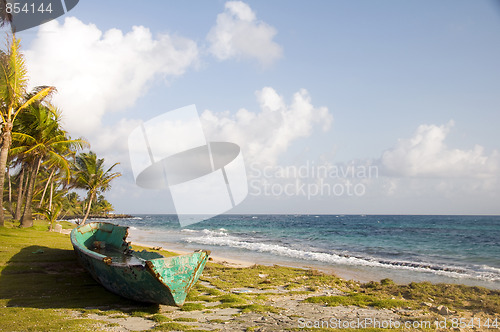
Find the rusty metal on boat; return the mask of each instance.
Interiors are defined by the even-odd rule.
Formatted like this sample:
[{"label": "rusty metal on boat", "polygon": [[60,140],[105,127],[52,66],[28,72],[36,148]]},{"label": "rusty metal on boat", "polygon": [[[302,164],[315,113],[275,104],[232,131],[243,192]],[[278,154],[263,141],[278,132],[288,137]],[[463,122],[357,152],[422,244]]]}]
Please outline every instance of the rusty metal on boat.
[{"label": "rusty metal on boat", "polygon": [[78,259],[81,264],[92,276],[100,284],[110,291],[126,298],[142,302],[182,306],[188,293],[201,275],[209,256],[209,251],[199,250],[191,254],[169,257],[165,257],[156,252],[142,251],[132,251],[130,243],[126,241],[128,234],[128,227],[102,222],[91,222],[72,229],[71,236],[71,241]]}]

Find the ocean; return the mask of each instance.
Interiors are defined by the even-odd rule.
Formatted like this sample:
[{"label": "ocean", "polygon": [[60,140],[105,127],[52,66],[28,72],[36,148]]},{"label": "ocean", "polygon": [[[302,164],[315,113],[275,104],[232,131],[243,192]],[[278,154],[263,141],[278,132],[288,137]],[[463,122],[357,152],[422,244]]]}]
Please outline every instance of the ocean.
[{"label": "ocean", "polygon": [[307,267],[334,272],[341,277],[363,281],[389,278],[401,283],[422,281],[456,283],[500,289],[500,216],[430,216],[396,215],[222,215],[181,229],[175,215],[138,215],[128,219],[114,219],[115,223],[131,227],[129,239],[136,242],[183,250],[208,249],[216,256],[241,259],[264,264],[277,264],[300,267]]}]

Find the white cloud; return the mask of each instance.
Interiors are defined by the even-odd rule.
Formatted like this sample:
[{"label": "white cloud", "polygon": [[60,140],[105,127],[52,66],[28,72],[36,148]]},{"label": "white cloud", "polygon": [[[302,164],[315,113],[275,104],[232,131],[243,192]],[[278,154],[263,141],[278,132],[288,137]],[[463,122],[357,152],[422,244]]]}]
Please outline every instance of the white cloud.
[{"label": "white cloud", "polygon": [[128,161],[129,157],[128,152],[128,138],[133,129],[141,125],[142,121],[133,119],[121,119],[121,120],[112,125],[106,126],[102,126],[98,132],[94,133],[93,138],[91,142],[92,146],[92,150],[99,154],[105,154],[107,159],[113,160],[113,162],[121,162]]},{"label": "white cloud", "polygon": [[225,60],[233,58],[240,59],[256,59],[263,65],[268,65],[282,56],[282,47],[272,40],[276,34],[276,29],[262,21],[257,20],[255,14],[250,7],[246,3],[239,1],[228,1],[225,5],[225,11],[217,16],[216,24],[210,31],[207,38],[210,44],[209,50],[214,56],[220,60]]},{"label": "white cloud", "polygon": [[137,99],[146,91],[148,83],[158,76],[180,76],[191,66],[197,62],[198,50],[195,42],[188,39],[162,34],[154,38],[148,28],[141,26],[134,26],[131,31],[125,33],[117,29],[113,29],[103,32],[93,24],[85,24],[76,18],[68,17],[62,25],[55,20],[41,26],[31,49],[25,52],[32,85],[55,85],[59,90],[54,98],[54,102],[63,109],[65,126],[67,130],[78,135],[86,135],[99,128],[102,116],[107,112],[133,106]]},{"label": "white cloud", "polygon": [[408,139],[400,139],[394,148],[384,152],[381,159],[381,164],[389,174],[416,177],[467,177],[474,178],[492,176],[497,174],[499,170],[499,160],[498,152],[494,151],[490,156],[485,155],[483,146],[475,145],[473,149],[469,150],[464,150],[448,148],[445,143],[446,137],[454,124],[451,120],[447,125],[438,126],[436,125],[420,125],[412,138]]},{"label": "white cloud", "polygon": [[316,107],[312,105],[310,96],[306,90],[302,89],[294,94],[291,102],[288,106],[283,98],[272,87],[266,87],[261,90],[257,91],[256,95],[260,105],[260,112],[252,112],[242,108],[234,114],[227,112],[217,113],[207,110],[203,112],[201,118],[208,140],[215,141],[220,140],[238,143],[242,148],[245,159],[252,162],[258,162],[264,164],[274,164],[279,156],[288,149],[293,140],[311,135],[314,126],[319,126],[325,131],[330,128],[333,118],[326,107]]}]

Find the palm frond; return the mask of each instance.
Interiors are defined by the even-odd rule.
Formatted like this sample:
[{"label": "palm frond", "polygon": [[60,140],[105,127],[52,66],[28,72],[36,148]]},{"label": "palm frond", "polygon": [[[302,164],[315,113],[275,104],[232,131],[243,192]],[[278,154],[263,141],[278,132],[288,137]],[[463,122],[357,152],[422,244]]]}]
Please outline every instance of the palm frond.
[{"label": "palm frond", "polygon": [[13,34],[12,39],[10,52],[8,60],[9,60],[10,72],[10,84],[12,88],[13,98],[11,101],[11,107],[14,107],[18,105],[14,105],[16,100],[20,100],[25,93],[28,81],[27,72],[24,56],[20,51],[20,40],[15,38]]},{"label": "palm frond", "polygon": [[15,119],[19,113],[21,111],[25,109],[29,106],[44,99],[45,98],[56,91],[56,88],[51,86],[45,86],[36,88],[35,93],[30,96],[28,100],[25,101],[22,105],[18,107],[12,118]]}]

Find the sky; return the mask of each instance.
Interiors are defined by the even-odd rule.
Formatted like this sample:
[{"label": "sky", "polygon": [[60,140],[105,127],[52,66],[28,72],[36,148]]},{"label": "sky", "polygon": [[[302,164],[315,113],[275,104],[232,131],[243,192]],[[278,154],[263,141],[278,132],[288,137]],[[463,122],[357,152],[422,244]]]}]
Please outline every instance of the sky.
[{"label": "sky", "polygon": [[494,0],[388,1],[355,0],[317,1],[148,1],[140,4],[127,0],[82,0],[73,10],[55,20],[19,33],[29,72],[31,86],[54,85],[59,91],[52,101],[64,112],[64,127],[74,137],[84,137],[90,141],[93,150],[110,165],[118,161],[121,174],[106,196],[118,213],[176,213],[170,190],[144,189],[135,184],[127,144],[130,133],[143,122],[172,110],[195,103],[207,141],[233,142],[241,147],[248,183],[247,198],[227,213],[354,214],[500,214],[500,64],[500,4]]}]

